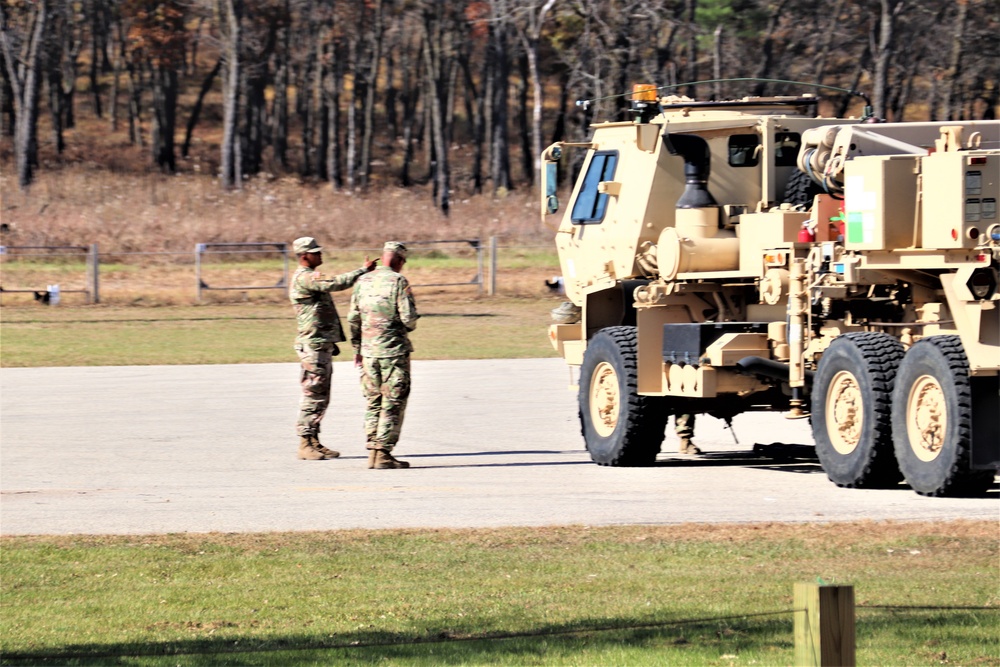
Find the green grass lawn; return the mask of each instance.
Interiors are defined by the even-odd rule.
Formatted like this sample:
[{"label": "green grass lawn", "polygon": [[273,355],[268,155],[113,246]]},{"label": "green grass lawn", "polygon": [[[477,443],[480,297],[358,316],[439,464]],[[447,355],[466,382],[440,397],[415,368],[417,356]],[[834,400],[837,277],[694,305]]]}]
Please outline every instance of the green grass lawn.
[{"label": "green grass lawn", "polygon": [[[254,304],[154,307],[35,307],[5,308],[0,323],[0,365],[6,367],[256,363],[297,361],[292,346],[295,335],[295,319],[290,304]],[[415,348],[414,359],[528,358],[556,355],[546,336],[550,309],[558,303],[550,298],[465,298],[461,300],[430,300],[418,304],[422,317],[412,337]],[[340,314],[346,318],[348,297],[338,293],[336,299]],[[344,353],[350,353],[349,345],[342,346]]]},{"label": "green grass lawn", "polygon": [[105,537],[23,537],[2,539],[3,590],[2,647],[4,664],[257,665],[339,664],[656,665],[785,665],[793,663],[792,583],[817,579],[856,587],[858,665],[1000,665],[1000,595],[997,590],[997,526],[991,522],[705,526],[390,531]]},{"label": "green grass lawn", "polygon": [[[822,580],[856,587],[858,665],[959,665],[1000,667],[999,529],[993,521],[941,523],[705,526],[329,532],[325,533],[0,538],[0,664],[159,665],[789,665],[793,663],[792,590],[794,582]],[[149,307],[4,307],[0,324],[0,364],[5,367],[95,365],[293,362],[294,317],[287,303]],[[418,303],[423,316],[413,337],[418,360],[555,356],[545,334],[555,298],[466,297],[427,299]],[[346,315],[346,295],[336,295],[340,313]]]}]

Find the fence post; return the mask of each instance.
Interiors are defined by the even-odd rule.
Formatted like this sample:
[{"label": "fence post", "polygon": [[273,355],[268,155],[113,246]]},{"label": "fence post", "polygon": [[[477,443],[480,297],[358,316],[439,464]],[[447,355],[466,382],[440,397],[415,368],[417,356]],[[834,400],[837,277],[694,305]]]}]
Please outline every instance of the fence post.
[{"label": "fence post", "polygon": [[490,283],[488,293],[488,295],[492,296],[496,295],[497,281],[497,236],[490,236],[490,268],[489,272],[490,276]]},{"label": "fence post", "polygon": [[90,275],[90,284],[91,302],[95,304],[100,303],[99,284],[99,244],[95,243],[90,245],[90,250],[88,256],[88,267]]},{"label": "fence post", "polygon": [[202,300],[202,290],[203,284],[202,277],[201,264],[202,254],[205,250],[205,243],[197,243],[195,249],[195,263],[196,281],[197,285],[196,290],[196,298],[198,303],[200,304]]},{"label": "fence post", "polygon": [[855,610],[853,586],[836,586],[796,582],[794,586],[794,638],[796,667],[814,667],[825,666],[854,667],[856,663],[855,652]]}]

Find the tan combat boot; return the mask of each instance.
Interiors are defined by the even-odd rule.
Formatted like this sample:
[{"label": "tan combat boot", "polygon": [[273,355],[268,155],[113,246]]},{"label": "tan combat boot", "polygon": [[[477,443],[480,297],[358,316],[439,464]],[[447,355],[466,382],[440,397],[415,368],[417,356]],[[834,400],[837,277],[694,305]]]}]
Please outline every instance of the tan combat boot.
[{"label": "tan combat boot", "polygon": [[298,451],[298,458],[301,460],[325,460],[329,458],[335,458],[325,454],[317,447],[318,443],[314,436],[300,436],[300,443]]},{"label": "tan combat boot", "polygon": [[702,453],[700,449],[693,443],[691,439],[687,437],[680,438],[679,453],[693,455]]},{"label": "tan combat boot", "polygon": [[375,458],[374,467],[376,469],[398,469],[407,468],[411,465],[407,462],[398,460],[393,457],[389,451],[382,449],[374,450],[376,454]]},{"label": "tan combat boot", "polygon": [[317,436],[312,436],[313,446],[317,449],[323,454],[326,459],[336,458],[340,456],[340,452],[335,450],[330,449],[321,444]]},{"label": "tan combat boot", "polygon": [[368,459],[367,468],[370,469],[376,468],[375,467],[377,455],[377,449],[369,443],[367,447],[368,451]]}]

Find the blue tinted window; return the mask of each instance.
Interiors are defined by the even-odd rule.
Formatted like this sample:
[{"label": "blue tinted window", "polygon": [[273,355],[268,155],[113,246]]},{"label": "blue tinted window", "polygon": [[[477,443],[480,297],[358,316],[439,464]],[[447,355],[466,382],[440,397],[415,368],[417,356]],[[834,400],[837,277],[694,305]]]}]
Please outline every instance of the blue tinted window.
[{"label": "blue tinted window", "polygon": [[572,220],[577,223],[600,222],[604,217],[607,205],[608,195],[598,192],[598,184],[603,181],[609,181],[613,180],[618,158],[617,152],[596,152],[590,163],[572,212]]}]

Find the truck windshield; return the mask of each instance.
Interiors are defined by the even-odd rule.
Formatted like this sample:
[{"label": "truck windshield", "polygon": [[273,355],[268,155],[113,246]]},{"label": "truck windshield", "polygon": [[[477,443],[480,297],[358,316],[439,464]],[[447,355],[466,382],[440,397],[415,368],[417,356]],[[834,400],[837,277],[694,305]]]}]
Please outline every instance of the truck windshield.
[{"label": "truck windshield", "polygon": [[600,182],[613,180],[618,158],[618,151],[600,151],[595,153],[589,165],[587,172],[573,208],[571,218],[574,223],[589,223],[600,222],[604,217],[607,205],[608,194],[598,192],[598,186]]}]

